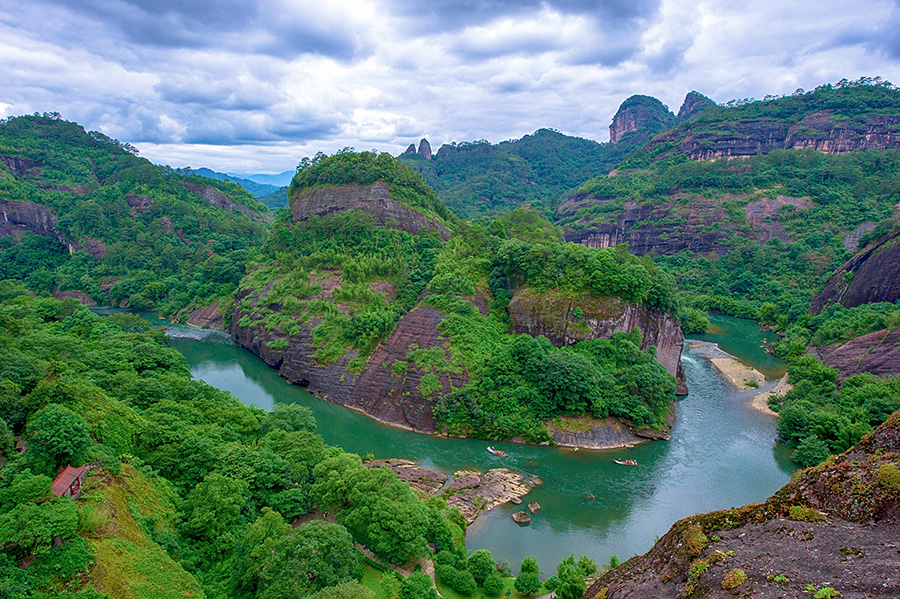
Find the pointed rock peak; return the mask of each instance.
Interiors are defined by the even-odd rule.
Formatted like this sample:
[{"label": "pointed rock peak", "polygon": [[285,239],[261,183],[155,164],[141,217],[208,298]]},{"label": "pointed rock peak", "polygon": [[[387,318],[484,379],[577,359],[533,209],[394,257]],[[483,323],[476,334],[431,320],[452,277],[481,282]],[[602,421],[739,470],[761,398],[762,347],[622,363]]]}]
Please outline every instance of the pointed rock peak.
[{"label": "pointed rock peak", "polygon": [[618,110],[610,126],[610,143],[618,143],[626,133],[645,129],[651,133],[656,133],[671,127],[675,122],[675,115],[661,102],[655,98],[643,95],[633,95],[624,101]]},{"label": "pointed rock peak", "polygon": [[427,139],[423,138],[420,141],[418,149],[418,154],[427,159],[431,159],[432,155],[431,147]]},{"label": "pointed rock peak", "polygon": [[708,107],[717,105],[714,101],[696,91],[691,91],[686,96],[677,116],[677,121],[682,122],[691,118],[697,115]]},{"label": "pointed rock peak", "polygon": [[415,154],[417,150],[416,151],[416,147],[414,143],[411,143],[405,151],[404,153],[409,154]]}]

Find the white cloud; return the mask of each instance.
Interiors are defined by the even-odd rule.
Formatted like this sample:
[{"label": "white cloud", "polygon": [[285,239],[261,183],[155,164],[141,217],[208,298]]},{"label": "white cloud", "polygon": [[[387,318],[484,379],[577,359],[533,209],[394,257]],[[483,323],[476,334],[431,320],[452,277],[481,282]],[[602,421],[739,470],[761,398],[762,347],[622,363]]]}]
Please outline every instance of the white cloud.
[{"label": "white cloud", "polygon": [[173,0],[36,0],[0,5],[0,81],[0,115],[58,110],[64,117],[136,145],[155,162],[242,172],[277,172],[292,168],[302,156],[349,146],[398,152],[425,135],[435,147],[450,141],[511,139],[544,127],[605,141],[609,122],[622,100],[636,93],[656,96],[676,112],[686,92],[695,89],[718,101],[780,93],[862,75],[879,75],[900,84],[900,13],[895,2],[884,0],[732,3],[719,0],[500,0],[496,2],[345,0],[209,0],[186,3]]}]

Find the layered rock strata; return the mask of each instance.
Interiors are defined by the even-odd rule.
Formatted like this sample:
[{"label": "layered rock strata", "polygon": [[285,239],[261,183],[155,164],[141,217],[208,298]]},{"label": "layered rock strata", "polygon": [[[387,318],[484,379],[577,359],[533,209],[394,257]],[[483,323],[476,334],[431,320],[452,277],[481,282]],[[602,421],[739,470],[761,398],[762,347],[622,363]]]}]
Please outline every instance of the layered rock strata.
[{"label": "layered rock strata", "polygon": [[291,199],[291,216],[294,223],[305,221],[314,216],[321,217],[351,210],[359,210],[373,215],[378,224],[417,234],[423,229],[430,230],[437,230],[445,241],[450,236],[441,222],[430,219],[425,215],[390,197],[390,184],[381,181],[368,185],[344,185],[310,188],[302,191]]}]

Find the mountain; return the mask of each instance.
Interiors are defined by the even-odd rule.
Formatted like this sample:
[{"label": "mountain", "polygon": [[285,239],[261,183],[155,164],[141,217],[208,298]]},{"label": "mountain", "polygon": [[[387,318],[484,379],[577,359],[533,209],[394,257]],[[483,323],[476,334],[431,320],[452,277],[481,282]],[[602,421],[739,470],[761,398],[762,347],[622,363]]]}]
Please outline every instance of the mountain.
[{"label": "mountain", "polygon": [[244,174],[234,175],[261,184],[280,188],[288,186],[296,172],[295,170],[290,170],[275,174]]},{"label": "mountain", "polygon": [[52,115],[13,117],[0,124],[0,278],[22,278],[33,291],[80,297],[83,301],[156,309],[171,316],[185,310],[184,317],[197,308],[228,302],[243,272],[247,253],[262,243],[272,224],[270,211],[234,182],[219,181],[154,165],[139,156],[133,147]]},{"label": "mountain", "polygon": [[188,169],[190,173],[216,180],[227,180],[236,183],[248,191],[257,199],[270,194],[271,194],[279,189],[274,185],[259,183],[249,179],[234,175],[217,172],[204,167],[197,169]]},{"label": "mountain", "polygon": [[402,162],[420,173],[456,215],[466,218],[496,214],[526,204],[549,213],[555,201],[568,195],[587,179],[610,170],[625,155],[647,139],[646,129],[655,127],[655,123],[641,124],[641,131],[628,136],[618,144],[607,144],[565,135],[553,129],[541,129],[520,139],[493,144],[483,140],[442,145],[433,155],[427,140],[421,140],[417,151],[402,153],[399,157]]},{"label": "mountain", "polygon": [[[388,154],[342,152],[330,157],[318,157],[296,175],[290,186],[291,211],[281,213],[263,257],[250,267],[237,292],[229,328],[233,340],[261,357],[290,382],[307,385],[312,394],[363,412],[382,421],[420,431],[498,439],[520,437],[535,442],[551,440],[601,448],[668,436],[676,390],[684,392],[680,358],[683,341],[673,296],[674,283],[652,263],[623,252],[592,250],[562,242],[558,230],[532,210],[511,210],[488,227],[462,222],[449,211],[421,176]],[[596,417],[589,430],[570,431],[563,425],[549,430],[550,417],[586,414]],[[630,428],[623,428],[609,415],[628,421]]]},{"label": "mountain", "polygon": [[897,554],[896,539],[900,537],[900,412],[896,412],[881,426],[848,451],[800,473],[765,502],[693,516],[677,522],[645,555],[637,556],[602,575],[584,594],[585,599],[600,597],[606,599],[698,597],[721,598],[738,596],[771,597],[845,597],[900,596],[900,582],[896,575]]}]

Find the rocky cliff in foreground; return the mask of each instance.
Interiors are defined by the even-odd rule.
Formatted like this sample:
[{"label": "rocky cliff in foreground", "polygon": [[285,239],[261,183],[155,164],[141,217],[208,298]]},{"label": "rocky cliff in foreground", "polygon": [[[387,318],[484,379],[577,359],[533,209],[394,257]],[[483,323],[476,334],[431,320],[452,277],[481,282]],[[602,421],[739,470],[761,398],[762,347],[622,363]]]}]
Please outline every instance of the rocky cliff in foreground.
[{"label": "rocky cliff in foreground", "polygon": [[618,599],[704,597],[708,598],[743,597],[777,598],[798,597],[900,597],[900,578],[897,567],[900,557],[900,412],[896,412],[878,430],[865,436],[858,445],[816,467],[801,472],[766,502],[694,516],[677,522],[645,555],[637,556],[600,577],[586,592],[583,599]]}]

